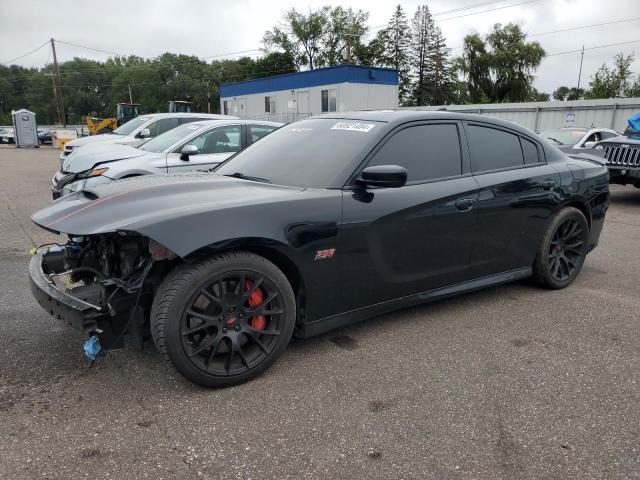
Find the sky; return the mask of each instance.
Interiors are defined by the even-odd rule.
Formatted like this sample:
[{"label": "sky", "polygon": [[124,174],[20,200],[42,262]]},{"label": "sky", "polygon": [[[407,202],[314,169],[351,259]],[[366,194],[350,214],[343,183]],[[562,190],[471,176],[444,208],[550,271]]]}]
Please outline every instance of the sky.
[{"label": "sky", "polygon": [[[165,52],[194,55],[207,60],[239,57],[227,54],[260,48],[264,32],[278,24],[284,12],[291,8],[304,11],[326,5],[349,7],[369,11],[369,27],[379,27],[386,23],[399,2],[410,18],[419,5],[426,3],[435,15],[436,23],[443,31],[453,55],[458,55],[465,35],[472,32],[486,34],[494,23],[516,22],[544,47],[548,55],[536,72],[535,86],[539,91],[551,92],[560,85],[577,86],[581,53],[553,54],[585,48],[581,86],[586,86],[590,78],[604,61],[610,64],[616,52],[635,53],[636,58],[631,70],[640,74],[640,0],[506,0],[500,1],[478,0],[403,0],[390,2],[366,0],[335,1],[327,0],[294,1],[290,0],[112,0],[105,2],[60,0],[52,1],[30,0],[0,0],[0,63],[5,62],[33,50],[51,38],[67,42],[117,53],[153,57]],[[56,44],[58,60],[63,61],[78,57],[104,60],[110,55],[64,44]],[[25,66],[42,66],[51,61],[51,48],[45,47],[13,63]],[[626,22],[543,35],[539,34],[565,29],[622,20]],[[436,13],[481,4],[486,5],[442,15]],[[589,49],[598,46],[622,43],[635,42],[605,48]],[[253,51],[248,53],[254,57],[261,52]],[[376,28],[371,28],[371,36],[375,35]]]}]

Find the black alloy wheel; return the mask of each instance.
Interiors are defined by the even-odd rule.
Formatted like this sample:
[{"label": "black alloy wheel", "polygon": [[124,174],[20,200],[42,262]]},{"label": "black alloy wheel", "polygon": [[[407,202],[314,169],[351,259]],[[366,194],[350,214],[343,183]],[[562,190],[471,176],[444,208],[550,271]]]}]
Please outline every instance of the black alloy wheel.
[{"label": "black alloy wheel", "polygon": [[575,207],[565,207],[555,215],[547,229],[533,265],[534,277],[547,288],[558,289],[563,288],[571,284],[580,271],[586,258],[589,233],[588,223],[583,213]]},{"label": "black alloy wheel", "polygon": [[151,313],[151,331],[157,347],[169,362],[187,379],[204,386],[225,387],[245,382],[266,370],[285,349],[293,333],[296,315],[295,297],[286,276],[269,260],[249,252],[233,252],[223,254],[192,264],[181,265],[164,280],[155,295]]},{"label": "black alloy wheel", "polygon": [[262,362],[271,352],[277,343],[277,338],[282,334],[284,306],[279,291],[271,281],[258,273],[247,271],[225,272],[201,287],[192,297],[190,305],[183,313],[181,324],[181,339],[182,347],[194,366],[208,373],[225,376],[233,375],[245,372]]}]

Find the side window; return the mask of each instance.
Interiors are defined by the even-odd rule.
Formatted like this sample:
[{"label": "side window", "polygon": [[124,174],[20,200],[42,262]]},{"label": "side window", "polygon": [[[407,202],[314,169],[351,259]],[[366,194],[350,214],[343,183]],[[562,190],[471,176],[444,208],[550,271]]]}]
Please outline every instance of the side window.
[{"label": "side window", "polygon": [[536,144],[526,139],[521,137],[521,142],[524,159],[525,164],[534,164],[540,162],[540,156]]},{"label": "side window", "polygon": [[517,135],[493,128],[474,125],[469,125],[468,130],[472,160],[472,168],[474,172],[480,172],[490,170],[522,166],[524,163],[523,152],[521,148],[519,138]]},{"label": "side window", "polygon": [[432,124],[409,127],[401,130],[391,137],[374,156],[369,165],[401,165],[407,170],[408,177],[407,182],[430,180],[462,174],[462,162],[458,129],[455,124]]},{"label": "side window", "polygon": [[261,139],[278,128],[274,126],[260,125],[250,125],[251,139],[251,143]]},{"label": "side window", "polygon": [[274,97],[266,96],[265,97],[265,113],[269,113],[274,114],[276,113],[276,101]]},{"label": "side window", "polygon": [[336,110],[337,98],[337,94],[336,89],[331,89],[327,90],[321,90],[321,112],[335,112]]},{"label": "side window", "polygon": [[208,154],[232,152],[238,152],[241,148],[241,125],[230,126],[215,128],[203,133],[189,141],[188,144],[192,144],[197,146],[200,154]]},{"label": "side window", "polygon": [[223,102],[223,113],[224,115],[228,115],[228,102],[229,101],[225,100]]},{"label": "side window", "polygon": [[612,138],[618,136],[618,134],[617,133],[613,133],[604,131],[601,133],[602,140],[609,139],[607,138]]},{"label": "side window", "polygon": [[153,123],[147,127],[150,131],[151,137],[155,137],[172,129],[178,126],[178,118],[163,118]]}]

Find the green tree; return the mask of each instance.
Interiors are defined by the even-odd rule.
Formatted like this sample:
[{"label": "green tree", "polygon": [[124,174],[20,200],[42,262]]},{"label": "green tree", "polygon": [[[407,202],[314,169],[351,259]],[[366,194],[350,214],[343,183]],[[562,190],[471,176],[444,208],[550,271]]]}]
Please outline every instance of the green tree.
[{"label": "green tree", "polygon": [[631,66],[634,60],[634,55],[630,54],[626,56],[619,52],[614,58],[613,67],[609,68],[604,62],[591,79],[590,84],[590,89],[586,92],[585,97],[590,99],[605,98],[615,98],[632,96],[640,94],[640,76],[634,80]]},{"label": "green tree", "polygon": [[399,90],[399,102],[403,104],[411,102],[411,72],[410,61],[412,36],[406,16],[400,4],[398,4],[393,15],[388,23],[387,27],[377,33],[377,41],[381,46],[380,56],[377,59],[377,63],[381,65],[397,69],[400,73]]},{"label": "green tree", "polygon": [[496,24],[484,40],[477,34],[468,35],[465,39],[463,56],[457,61],[458,70],[464,75],[467,82],[469,100],[474,103],[495,102],[521,102],[530,99],[533,93],[533,73],[540,64],[545,54],[544,50],[538,42],[526,42],[526,35],[518,25],[510,23],[504,26]]},{"label": "green tree", "polygon": [[585,93],[585,89],[579,89],[575,87],[560,86],[554,91],[552,95],[555,100],[563,101],[570,100],[577,100],[584,97]]},{"label": "green tree", "polygon": [[346,53],[348,43],[351,42],[352,49],[358,49],[362,44],[362,38],[367,29],[366,24],[369,14],[363,10],[353,11],[351,8],[345,9],[339,6],[332,9],[328,10],[327,20],[321,46],[321,51],[318,57],[318,66],[329,66],[343,63]]},{"label": "green tree", "polygon": [[316,62],[321,52],[322,43],[327,29],[330,7],[324,6],[305,15],[297,11],[293,8],[285,13],[282,24],[265,33],[263,40],[266,51],[277,48],[283,51],[291,57],[299,70],[304,66],[313,69],[317,66]]}]

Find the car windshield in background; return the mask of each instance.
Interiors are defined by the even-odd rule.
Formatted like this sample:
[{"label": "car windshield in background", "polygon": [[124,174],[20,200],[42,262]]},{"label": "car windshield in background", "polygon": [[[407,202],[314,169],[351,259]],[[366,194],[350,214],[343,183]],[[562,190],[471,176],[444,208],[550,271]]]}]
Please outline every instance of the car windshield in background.
[{"label": "car windshield in background", "polygon": [[128,135],[150,119],[149,117],[136,117],[113,131],[114,134],[123,135]]},{"label": "car windshield in background", "polygon": [[353,159],[360,154],[370,142],[370,136],[375,128],[381,128],[383,122],[333,119],[309,119],[287,125],[275,131],[238,154],[216,170],[216,174],[258,179],[274,184],[300,187],[327,188]]},{"label": "car windshield in background", "polygon": [[168,131],[156,137],[151,139],[138,147],[139,149],[150,152],[157,153],[163,152],[176,143],[189,136],[201,127],[203,125],[192,123],[188,123]]},{"label": "car windshield in background", "polygon": [[547,138],[557,144],[562,145],[574,145],[578,143],[587,132],[587,130],[583,129],[556,129],[552,130],[548,130],[541,133],[543,137]]}]

